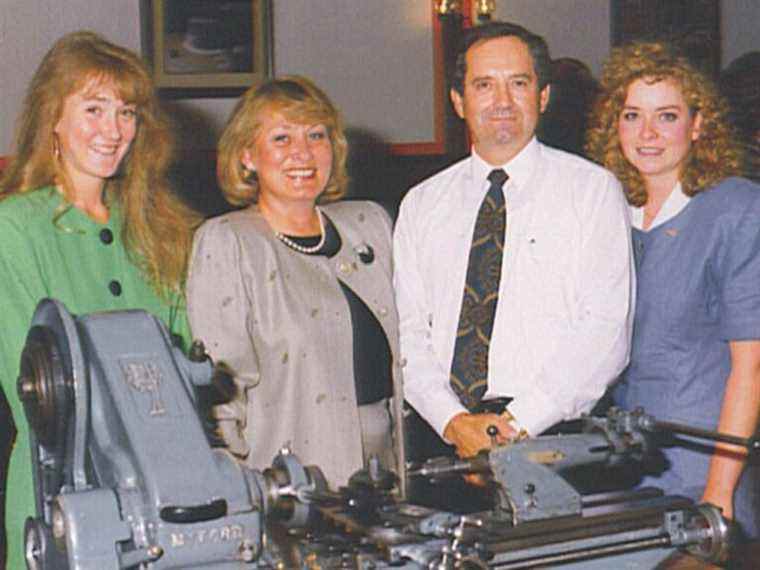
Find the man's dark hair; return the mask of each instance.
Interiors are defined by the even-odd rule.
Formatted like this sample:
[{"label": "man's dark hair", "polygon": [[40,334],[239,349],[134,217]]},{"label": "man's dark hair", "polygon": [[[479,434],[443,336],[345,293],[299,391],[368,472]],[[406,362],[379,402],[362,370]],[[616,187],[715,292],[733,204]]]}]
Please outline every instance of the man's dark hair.
[{"label": "man's dark hair", "polygon": [[459,93],[463,94],[464,80],[466,73],[466,54],[470,47],[479,42],[504,37],[516,37],[526,44],[533,59],[534,71],[538,79],[539,91],[551,82],[551,61],[547,44],[543,38],[531,32],[520,25],[508,22],[495,21],[469,28],[463,34],[455,65],[450,74],[450,87]]}]

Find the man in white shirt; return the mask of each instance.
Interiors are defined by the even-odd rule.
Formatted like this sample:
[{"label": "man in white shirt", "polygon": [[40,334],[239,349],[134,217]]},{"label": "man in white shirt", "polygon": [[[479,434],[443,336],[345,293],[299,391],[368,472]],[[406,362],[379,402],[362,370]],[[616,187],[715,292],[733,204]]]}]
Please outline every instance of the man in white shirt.
[{"label": "man in white shirt", "polygon": [[[536,436],[552,425],[588,411],[627,364],[632,321],[634,281],[628,211],[619,183],[608,171],[574,155],[542,145],[535,138],[536,124],[549,99],[550,60],[545,40],[519,26],[497,21],[467,30],[452,78],[451,100],[458,115],[467,122],[473,147],[472,155],[413,188],[402,202],[394,237],[395,279],[407,400],[463,458],[491,446],[493,438],[486,433],[490,425],[497,426],[499,443],[523,430]],[[450,378],[475,219],[489,186],[488,175],[494,169],[503,169],[509,177],[503,188],[506,203],[506,227],[497,302],[487,357],[487,397],[508,396],[515,398],[504,414],[470,413],[451,387]]]}]

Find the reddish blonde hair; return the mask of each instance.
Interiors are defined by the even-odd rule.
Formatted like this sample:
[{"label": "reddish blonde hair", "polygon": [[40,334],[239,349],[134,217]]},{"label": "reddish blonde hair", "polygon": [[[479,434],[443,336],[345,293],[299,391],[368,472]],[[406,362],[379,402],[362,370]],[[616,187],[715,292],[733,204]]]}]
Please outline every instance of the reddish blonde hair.
[{"label": "reddish blonde hair", "polygon": [[194,229],[202,219],[174,194],[166,178],[168,168],[173,157],[173,138],[169,124],[159,106],[149,73],[142,60],[131,51],[107,41],[93,32],[81,31],[68,34],[59,39],[43,58],[29,85],[16,131],[15,155],[0,179],[0,200],[11,195],[55,185],[61,188],[66,198],[71,199],[74,191],[55,152],[56,144],[54,129],[61,117],[65,100],[80,90],[105,84],[112,87],[124,102],[135,104],[138,118],[138,129],[129,151],[122,161],[118,174],[107,182],[107,199],[119,204],[123,217],[123,241],[127,252],[157,292],[165,296],[182,288]]},{"label": "reddish blonde hair", "polygon": [[728,108],[711,81],[684,58],[676,54],[672,47],[660,42],[637,42],[615,49],[605,64],[601,78],[602,92],[595,104],[587,137],[586,149],[589,156],[613,172],[622,183],[629,203],[635,206],[643,206],[647,200],[647,193],[642,176],[628,161],[623,154],[618,137],[618,122],[626,100],[629,86],[639,78],[653,83],[665,80],[674,82],[680,89],[691,113],[700,113],[702,120],[699,138],[694,142],[680,178],[684,193],[691,196],[708,188],[721,179],[740,173],[743,157],[741,146],[737,141],[727,118]]}]

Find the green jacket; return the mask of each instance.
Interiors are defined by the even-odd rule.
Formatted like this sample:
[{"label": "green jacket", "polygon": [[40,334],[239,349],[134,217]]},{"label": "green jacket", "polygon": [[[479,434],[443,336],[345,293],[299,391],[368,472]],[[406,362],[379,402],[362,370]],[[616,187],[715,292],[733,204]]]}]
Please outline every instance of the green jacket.
[{"label": "green jacket", "polygon": [[[8,471],[6,494],[5,524],[7,535],[9,570],[23,569],[23,530],[25,519],[35,513],[28,424],[16,388],[20,357],[35,307],[42,298],[50,297],[60,300],[74,315],[106,310],[144,309],[160,317],[173,333],[188,341],[189,333],[183,301],[171,305],[161,300],[128,257],[121,240],[121,217],[118,210],[112,207],[109,222],[99,225],[73,206],[60,215],[66,207],[62,197],[54,188],[44,188],[0,200],[0,383],[9,402],[17,433]],[[0,418],[0,430],[7,430],[9,419]]]}]

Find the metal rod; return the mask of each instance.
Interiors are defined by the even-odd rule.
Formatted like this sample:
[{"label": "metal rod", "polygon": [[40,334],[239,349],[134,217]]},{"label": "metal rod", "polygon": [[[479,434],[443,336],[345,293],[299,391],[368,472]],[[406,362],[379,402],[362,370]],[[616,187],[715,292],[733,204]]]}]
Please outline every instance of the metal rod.
[{"label": "metal rod", "polygon": [[760,438],[756,437],[748,438],[726,434],[682,424],[671,422],[655,420],[653,428],[660,430],[668,431],[675,433],[692,436],[704,439],[723,442],[745,447],[751,452],[756,452],[760,451]]},{"label": "metal rod", "polygon": [[622,544],[596,547],[574,552],[569,552],[552,555],[545,555],[527,560],[512,562],[508,562],[504,564],[499,563],[495,563],[490,567],[506,570],[510,570],[522,568],[532,568],[539,564],[564,563],[589,558],[613,554],[620,554],[637,550],[661,547],[670,545],[670,541],[668,537],[659,537],[657,538],[644,539]]},{"label": "metal rod", "polygon": [[638,500],[650,499],[660,497],[664,494],[662,490],[651,487],[644,487],[644,488],[633,490],[613,491],[581,496],[582,506],[584,509],[604,505],[626,503]]},{"label": "metal rod", "polygon": [[450,477],[454,475],[487,471],[489,466],[487,462],[476,458],[468,460],[458,460],[442,462],[431,461],[421,464],[410,464],[406,474],[410,477]]}]

